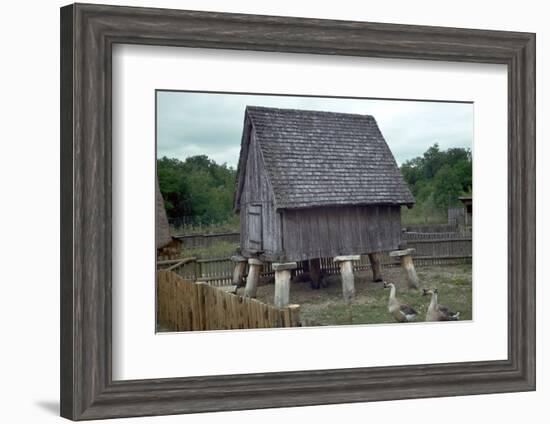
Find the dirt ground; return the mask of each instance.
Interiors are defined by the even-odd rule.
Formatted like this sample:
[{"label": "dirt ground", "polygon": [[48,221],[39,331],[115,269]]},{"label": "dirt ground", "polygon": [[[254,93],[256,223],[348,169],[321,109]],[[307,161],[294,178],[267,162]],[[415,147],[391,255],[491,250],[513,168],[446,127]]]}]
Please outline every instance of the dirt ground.
[{"label": "dirt ground", "polygon": [[[392,323],[393,319],[387,310],[389,289],[383,289],[383,283],[373,283],[370,271],[356,273],[355,283],[356,297],[350,309],[343,301],[340,276],[334,275],[328,278],[328,287],[315,290],[311,288],[308,282],[291,283],[290,294],[290,303],[301,305],[300,317],[304,326]],[[472,265],[455,265],[453,266],[440,266],[418,267],[417,271],[422,287],[439,289],[439,303],[447,306],[456,311],[460,311],[460,320],[472,320]],[[406,288],[406,281],[404,272],[401,268],[393,267],[383,269],[383,276],[386,281],[395,283],[397,287],[397,299],[413,307],[418,313],[416,321],[424,321],[427,308],[430,300],[430,296],[423,296],[421,291]],[[270,284],[258,288],[257,299],[267,303],[273,303],[274,285]]]}]

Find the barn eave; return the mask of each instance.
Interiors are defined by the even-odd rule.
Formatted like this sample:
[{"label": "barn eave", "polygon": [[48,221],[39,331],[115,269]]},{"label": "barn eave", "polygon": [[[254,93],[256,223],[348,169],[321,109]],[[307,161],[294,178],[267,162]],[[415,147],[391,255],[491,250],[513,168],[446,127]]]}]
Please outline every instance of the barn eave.
[{"label": "barn eave", "polygon": [[274,206],[275,210],[279,211],[286,210],[297,210],[317,208],[328,207],[343,207],[366,206],[405,206],[408,208],[412,208],[416,202],[382,202],[378,203],[366,202],[358,202],[352,203],[346,202],[322,203],[314,204],[316,203],[298,204],[287,205],[283,203],[275,203]]}]

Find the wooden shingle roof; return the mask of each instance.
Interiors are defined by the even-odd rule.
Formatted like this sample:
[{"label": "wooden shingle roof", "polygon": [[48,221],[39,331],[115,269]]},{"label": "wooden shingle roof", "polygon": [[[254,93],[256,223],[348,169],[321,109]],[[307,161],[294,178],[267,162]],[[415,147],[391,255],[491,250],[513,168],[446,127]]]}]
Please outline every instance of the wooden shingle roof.
[{"label": "wooden shingle roof", "polygon": [[238,210],[243,178],[246,167],[246,155],[250,141],[247,131],[253,131],[262,155],[265,168],[273,190],[277,209],[313,207],[331,205],[404,204],[413,205],[414,199],[398,168],[395,160],[378,127],[374,117],[367,115],[247,106],[245,113],[245,123],[238,174],[237,189],[235,200]]}]

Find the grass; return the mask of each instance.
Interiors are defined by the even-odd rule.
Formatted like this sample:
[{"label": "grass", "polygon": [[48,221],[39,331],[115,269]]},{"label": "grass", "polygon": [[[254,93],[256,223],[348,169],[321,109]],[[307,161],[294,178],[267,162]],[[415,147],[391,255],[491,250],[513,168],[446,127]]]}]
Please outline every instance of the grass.
[{"label": "grass", "polygon": [[[232,243],[228,241],[220,240],[211,242],[210,246],[198,247],[183,247],[178,257],[196,257],[200,259],[213,258],[228,257],[236,253],[240,243]],[[224,222],[206,225],[187,225],[183,227],[170,227],[170,233],[173,235],[210,234],[218,233],[235,232],[240,231],[239,217],[237,215]]]},{"label": "grass", "polygon": [[196,247],[182,248],[180,255],[182,257],[196,257],[200,259],[207,258],[215,258],[228,257],[234,254],[237,250],[239,246],[239,243],[233,243],[226,241],[218,241],[206,247]]},{"label": "grass", "polygon": [[[356,275],[355,285],[356,297],[351,308],[343,302],[340,279],[338,275],[330,276],[328,288],[317,290],[311,289],[309,283],[305,282],[291,284],[290,297],[290,303],[300,304],[300,318],[307,326],[393,323],[394,321],[387,309],[389,290],[383,288],[383,284],[371,282],[371,272],[361,272]],[[472,320],[472,290],[471,265],[449,266],[418,267],[417,271],[422,287],[437,287],[439,291],[439,302],[461,313],[460,320]],[[405,276],[400,268],[384,268],[384,278],[389,282],[394,282],[397,286],[397,296],[399,300],[412,306],[418,313],[417,321],[424,321],[430,297],[421,296],[421,290],[406,289]],[[258,287],[258,300],[268,303],[273,303],[273,284]]]},{"label": "grass", "polygon": [[212,223],[203,225],[199,224],[180,226],[170,226],[170,233],[173,235],[202,234],[206,234],[230,232],[236,232],[240,231],[240,219],[238,215],[235,215],[223,222]]}]

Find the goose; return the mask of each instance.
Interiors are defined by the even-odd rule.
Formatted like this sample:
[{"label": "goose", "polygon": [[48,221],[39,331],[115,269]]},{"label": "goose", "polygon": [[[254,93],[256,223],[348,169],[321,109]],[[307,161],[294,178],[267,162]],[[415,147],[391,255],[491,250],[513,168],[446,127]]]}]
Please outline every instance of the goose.
[{"label": "goose", "polygon": [[399,322],[409,322],[414,320],[417,316],[417,312],[410,306],[399,302],[396,297],[396,289],[394,283],[388,283],[384,282],[384,288],[390,288],[390,292],[388,304],[388,310],[395,320]]},{"label": "goose", "polygon": [[431,289],[423,289],[423,296],[430,294],[432,295],[431,301],[428,308],[426,315],[426,321],[455,321],[459,319],[460,312],[453,312],[446,306],[438,304],[438,288],[433,288]]}]

